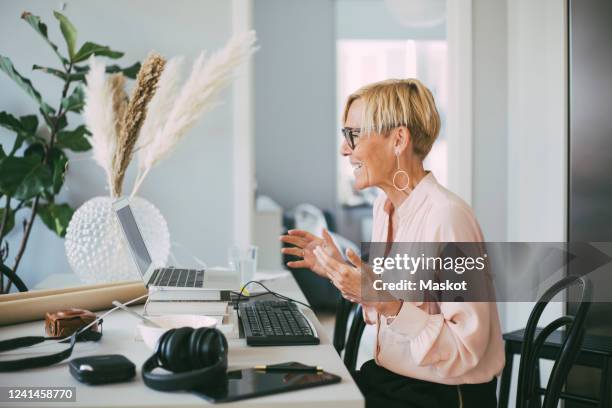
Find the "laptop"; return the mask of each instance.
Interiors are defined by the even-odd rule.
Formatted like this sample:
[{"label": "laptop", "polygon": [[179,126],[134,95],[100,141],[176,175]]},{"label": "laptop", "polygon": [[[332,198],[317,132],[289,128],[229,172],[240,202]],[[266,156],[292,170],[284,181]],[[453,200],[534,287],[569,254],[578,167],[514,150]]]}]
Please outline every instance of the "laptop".
[{"label": "laptop", "polygon": [[225,269],[188,269],[169,266],[161,267],[154,265],[127,198],[120,198],[112,204],[130,252],[145,285],[151,292],[155,300],[167,300],[171,301],[184,300],[229,300],[230,291],[239,289],[240,283],[236,272]]}]

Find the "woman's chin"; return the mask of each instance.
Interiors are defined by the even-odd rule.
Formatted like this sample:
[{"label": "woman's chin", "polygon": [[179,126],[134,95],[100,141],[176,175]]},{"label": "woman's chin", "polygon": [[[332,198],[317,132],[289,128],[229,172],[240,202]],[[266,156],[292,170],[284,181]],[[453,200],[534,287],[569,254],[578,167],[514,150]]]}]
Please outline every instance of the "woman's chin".
[{"label": "woman's chin", "polygon": [[354,187],[357,190],[362,190],[366,188],[370,187],[369,182],[368,184],[367,180],[361,180],[358,178],[355,180]]}]

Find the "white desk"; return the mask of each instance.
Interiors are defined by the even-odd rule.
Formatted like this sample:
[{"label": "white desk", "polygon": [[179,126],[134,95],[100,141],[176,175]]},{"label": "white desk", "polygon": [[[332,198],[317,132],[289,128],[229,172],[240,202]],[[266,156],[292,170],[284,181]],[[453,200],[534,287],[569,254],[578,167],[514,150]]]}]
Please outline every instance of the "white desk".
[{"label": "white desk", "polygon": [[[104,319],[102,340],[97,343],[77,343],[72,358],[96,354],[123,354],[137,365],[137,374],[135,379],[127,383],[90,386],[79,383],[70,375],[66,361],[51,367],[27,370],[13,373],[0,373],[0,386],[76,386],[76,402],[57,403],[45,402],[34,404],[18,402],[13,406],[76,407],[192,407],[208,404],[205,400],[186,392],[165,393],[147,388],[142,381],[140,369],[143,363],[152,353],[143,342],[136,341],[136,320],[124,312],[117,311]],[[229,339],[229,370],[271,364],[289,361],[298,361],[306,364],[322,366],[325,370],[343,377],[341,383],[241,401],[220,405],[224,407],[312,407],[364,407],[362,395],[324,332],[313,312],[307,309],[305,313],[316,326],[322,344],[315,346],[258,347],[247,347],[244,339]],[[43,331],[42,321],[0,327],[0,339],[31,335],[41,335]],[[272,290],[305,302],[305,299],[292,276],[265,283]],[[18,351],[3,353],[3,359],[26,357],[25,348]],[[56,350],[55,346],[48,346],[46,350]],[[10,406],[1,402],[0,406]]]}]

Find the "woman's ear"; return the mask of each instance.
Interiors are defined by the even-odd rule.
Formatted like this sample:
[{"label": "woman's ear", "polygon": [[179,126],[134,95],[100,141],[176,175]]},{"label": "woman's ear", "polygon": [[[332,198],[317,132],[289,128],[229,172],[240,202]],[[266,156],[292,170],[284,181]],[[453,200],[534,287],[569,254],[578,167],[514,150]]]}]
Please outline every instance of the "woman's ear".
[{"label": "woman's ear", "polygon": [[401,126],[396,129],[394,136],[394,154],[402,154],[410,144],[411,139],[409,129],[405,126]]}]

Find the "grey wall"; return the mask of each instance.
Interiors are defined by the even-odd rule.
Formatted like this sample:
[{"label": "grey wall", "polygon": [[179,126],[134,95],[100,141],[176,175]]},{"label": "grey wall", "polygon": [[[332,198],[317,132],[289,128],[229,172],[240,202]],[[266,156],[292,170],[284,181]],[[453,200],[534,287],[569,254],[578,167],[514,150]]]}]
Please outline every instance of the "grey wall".
[{"label": "grey wall", "polygon": [[338,130],[336,130],[334,5],[332,0],[255,0],[253,18],[261,47],[254,59],[255,99],[255,161],[258,192],[270,196],[286,209],[301,203],[308,202],[323,208],[334,208],[336,201],[336,163]]},{"label": "grey wall", "polygon": [[[223,95],[224,104],[204,116],[172,155],[151,172],[139,194],[154,203],[165,216],[168,222],[172,241],[181,244],[175,251],[181,261],[189,258],[185,254],[193,254],[211,263],[225,262],[227,247],[231,240],[232,206],[231,93],[226,91]],[[201,49],[214,49],[223,45],[231,33],[231,2],[223,0],[184,0],[169,2],[161,0],[132,0],[128,2],[115,0],[103,2],[89,1],[68,2],[65,13],[78,29],[80,41],[89,40],[108,45],[127,53],[120,62],[126,64],[143,59],[150,50],[156,50],[166,56],[185,55],[190,63]],[[50,34],[63,49],[64,42],[51,12],[60,2],[32,1],[0,1],[0,53],[11,57],[17,69],[30,78],[52,106],[57,104],[60,82],[46,75],[29,71],[33,63],[54,66],[58,63],[51,50],[27,24],[18,17],[25,9],[42,17],[49,27]],[[64,273],[70,270],[64,254],[63,241],[57,238],[38,221],[34,227],[27,252],[20,268],[20,275],[25,278],[26,284],[32,285],[50,273]],[[91,153],[72,155],[68,177],[60,201],[66,201],[75,207],[92,197],[106,194],[102,170],[90,160]],[[34,104],[4,74],[0,74],[0,109],[19,115],[33,112]],[[4,129],[0,129],[0,141],[3,145],[13,139]],[[10,240],[13,256],[16,251],[18,235],[13,233]],[[132,170],[126,183],[126,191],[130,191],[134,174]],[[74,127],[80,121],[74,116],[70,122]]]},{"label": "grey wall", "polygon": [[507,168],[508,113],[507,98],[507,19],[506,0],[472,0],[473,80],[473,149],[472,204],[476,215],[481,225],[486,241],[505,241],[507,237]]}]

